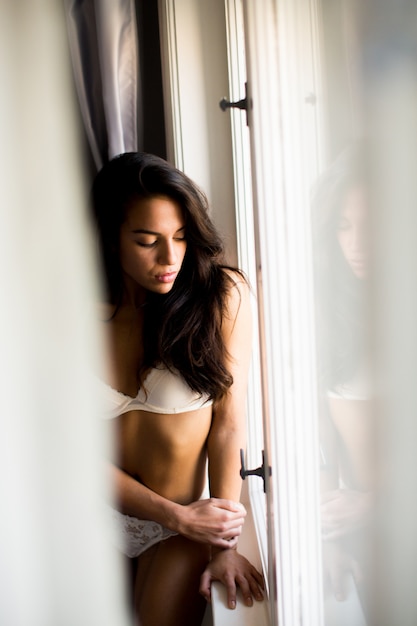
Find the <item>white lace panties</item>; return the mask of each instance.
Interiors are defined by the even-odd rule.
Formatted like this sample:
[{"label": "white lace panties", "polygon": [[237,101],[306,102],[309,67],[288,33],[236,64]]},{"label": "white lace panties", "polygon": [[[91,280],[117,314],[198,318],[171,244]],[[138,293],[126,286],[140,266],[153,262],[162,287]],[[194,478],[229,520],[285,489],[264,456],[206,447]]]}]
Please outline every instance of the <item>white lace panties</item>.
[{"label": "white lace panties", "polygon": [[149,520],[141,520],[121,513],[110,506],[106,506],[113,532],[113,536],[117,548],[128,557],[133,558],[138,556],[153,545],[168,538],[177,534],[157,523]]}]

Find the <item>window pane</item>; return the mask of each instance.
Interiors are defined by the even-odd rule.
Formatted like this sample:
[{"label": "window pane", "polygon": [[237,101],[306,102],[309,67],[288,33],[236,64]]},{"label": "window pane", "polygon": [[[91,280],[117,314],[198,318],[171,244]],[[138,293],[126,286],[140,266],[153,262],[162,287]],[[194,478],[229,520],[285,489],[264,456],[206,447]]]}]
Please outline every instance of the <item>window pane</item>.
[{"label": "window pane", "polygon": [[340,626],[415,624],[417,613],[415,586],[417,457],[415,453],[417,393],[416,273],[417,261],[417,33],[417,4],[384,0],[244,0],[247,51],[256,249],[267,464],[273,467],[269,485],[268,527],[272,541],[269,564],[272,616],[282,626],[311,625]]}]

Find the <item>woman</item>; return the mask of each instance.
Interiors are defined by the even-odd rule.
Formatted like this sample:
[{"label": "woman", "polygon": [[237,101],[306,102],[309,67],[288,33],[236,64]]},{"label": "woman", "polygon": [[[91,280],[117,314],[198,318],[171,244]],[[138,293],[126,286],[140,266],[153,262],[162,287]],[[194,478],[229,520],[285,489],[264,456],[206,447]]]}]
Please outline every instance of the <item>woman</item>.
[{"label": "woman", "polygon": [[[195,625],[201,623],[213,579],[226,584],[229,608],[236,607],[236,586],[240,587],[246,604],[262,598],[263,582],[260,573],[235,549],[246,511],[239,503],[241,485],[239,450],[245,446],[245,397],[250,354],[251,321],[248,285],[241,272],[223,265],[223,245],[208,215],[207,199],[188,177],[158,157],[142,153],[126,153],[110,161],[97,176],[93,188],[93,202],[107,287],[107,300],[102,306],[101,318],[109,338],[110,368],[109,380],[100,383],[110,416],[114,418],[117,440],[117,463],[109,469],[116,488],[118,512],[113,513],[121,528],[124,552],[134,559],[134,606],[140,625]],[[205,484],[207,460],[210,498],[201,500]]]}]

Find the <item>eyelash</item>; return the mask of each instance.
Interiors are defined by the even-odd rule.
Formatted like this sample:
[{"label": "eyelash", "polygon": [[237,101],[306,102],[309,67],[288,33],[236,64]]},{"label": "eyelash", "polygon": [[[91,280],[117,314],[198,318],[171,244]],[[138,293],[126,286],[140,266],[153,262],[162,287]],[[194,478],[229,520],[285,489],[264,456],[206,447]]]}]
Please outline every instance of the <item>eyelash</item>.
[{"label": "eyelash", "polygon": [[[158,242],[156,241],[151,243],[136,242],[138,246],[146,248],[151,248],[155,246]],[[179,242],[187,240],[185,236],[182,237],[180,237],[174,238],[174,241],[179,241]]]},{"label": "eyelash", "polygon": [[155,246],[157,242],[155,241],[156,242],[148,243],[136,242],[137,245],[141,247],[147,248],[151,248]]}]

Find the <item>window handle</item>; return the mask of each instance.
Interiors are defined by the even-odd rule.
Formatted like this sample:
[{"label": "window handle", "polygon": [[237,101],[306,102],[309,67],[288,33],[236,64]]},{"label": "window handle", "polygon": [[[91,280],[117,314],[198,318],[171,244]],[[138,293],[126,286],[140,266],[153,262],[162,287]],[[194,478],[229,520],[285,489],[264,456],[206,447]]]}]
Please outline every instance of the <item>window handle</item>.
[{"label": "window handle", "polygon": [[[240,473],[241,478],[245,481],[246,477],[252,475],[261,477],[263,481],[263,490],[266,494],[265,475],[265,457],[264,450],[262,450],[262,465],[255,469],[250,470],[246,469],[245,465],[244,450],[240,449],[241,466]],[[268,475],[271,476],[271,469],[269,466],[268,471]]]},{"label": "window handle", "polygon": [[231,102],[224,97],[218,104],[224,113],[228,108],[237,108],[243,110],[245,110],[246,114],[246,123],[248,126],[248,116],[249,102],[247,92],[247,83],[245,83],[245,97],[240,100],[235,102]]}]

